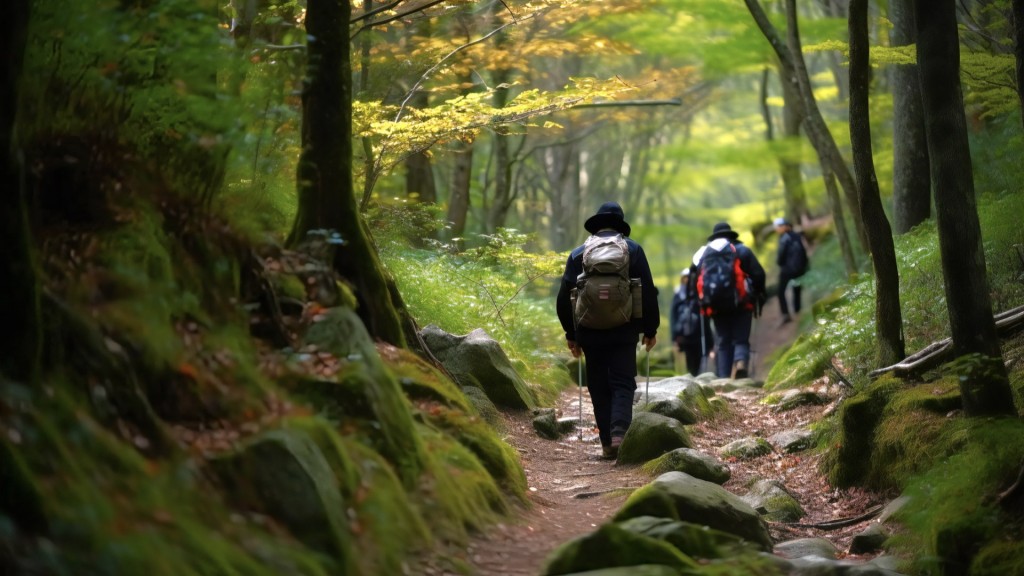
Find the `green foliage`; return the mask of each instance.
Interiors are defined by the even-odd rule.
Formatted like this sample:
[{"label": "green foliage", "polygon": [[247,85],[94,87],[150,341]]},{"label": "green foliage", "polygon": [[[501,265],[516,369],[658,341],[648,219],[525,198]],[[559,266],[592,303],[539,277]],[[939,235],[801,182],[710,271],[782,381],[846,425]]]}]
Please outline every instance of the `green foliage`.
[{"label": "green foliage", "polygon": [[1009,574],[1014,566],[1019,566],[1019,557],[1007,557],[1004,552],[1020,546],[1008,544],[1004,539],[1006,523],[1015,519],[997,505],[994,496],[1014,481],[1024,457],[1024,423],[1017,419],[964,420],[962,432],[963,443],[956,453],[935,462],[934,467],[915,480],[906,490],[911,499],[896,517],[910,530],[894,539],[896,551],[914,552],[916,571],[930,571],[941,566],[967,566],[972,564],[972,556],[980,574],[991,573],[997,567]]},{"label": "green foliage", "polygon": [[[433,249],[418,249],[406,246],[398,240],[420,228],[408,224],[417,221],[418,206],[409,206],[409,218],[387,218],[400,224],[395,228],[378,228],[378,240],[381,244],[383,261],[394,275],[410,311],[421,325],[435,324],[449,333],[464,334],[480,327],[498,341],[523,376],[541,395],[550,398],[570,381],[556,352],[564,351],[564,340],[554,309],[553,280],[560,277],[565,257],[549,252],[533,253],[526,251],[532,238],[513,230],[502,230],[494,235],[480,237],[481,245],[461,252],[452,252],[452,246],[434,243]],[[374,218],[374,222],[384,225],[385,219]]]}]

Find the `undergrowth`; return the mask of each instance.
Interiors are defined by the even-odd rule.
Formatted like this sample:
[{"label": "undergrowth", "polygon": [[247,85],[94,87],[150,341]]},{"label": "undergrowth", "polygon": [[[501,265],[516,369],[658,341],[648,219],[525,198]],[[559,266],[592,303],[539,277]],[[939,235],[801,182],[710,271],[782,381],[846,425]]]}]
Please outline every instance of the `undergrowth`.
[{"label": "undergrowth", "polygon": [[436,240],[436,209],[419,204],[396,201],[377,206],[368,217],[386,266],[394,275],[406,304],[421,326],[433,324],[450,333],[465,334],[479,327],[500,343],[518,371],[538,392],[543,400],[550,400],[570,380],[556,353],[564,348],[564,338],[554,310],[554,294],[565,256],[550,252],[531,252],[533,237],[506,228],[492,235],[480,235],[474,248],[458,249],[456,243]]}]

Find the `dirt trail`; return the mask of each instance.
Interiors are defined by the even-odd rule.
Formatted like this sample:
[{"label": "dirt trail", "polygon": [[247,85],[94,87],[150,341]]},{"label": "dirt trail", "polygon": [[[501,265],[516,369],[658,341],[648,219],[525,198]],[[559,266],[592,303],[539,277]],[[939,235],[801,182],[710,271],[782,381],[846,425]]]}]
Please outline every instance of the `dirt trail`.
[{"label": "dirt trail", "polygon": [[[534,432],[529,414],[506,415],[506,440],[519,451],[528,478],[530,506],[518,510],[506,523],[491,527],[485,534],[477,535],[466,548],[452,551],[452,558],[468,564],[477,576],[533,576],[539,574],[547,556],[560,544],[593,531],[616,514],[631,490],[650,482],[653,478],[636,467],[622,466],[599,458],[600,447],[595,428],[559,441],[542,440]],[[808,513],[801,523],[809,524],[856,516],[883,500],[877,495],[857,491],[843,492],[831,490],[817,471],[817,457],[773,454],[752,460],[728,462],[733,477],[723,487],[737,494],[745,494],[747,482],[755,476],[782,480]],[[823,407],[813,406],[779,414],[758,402],[762,395],[730,397],[731,415],[689,427],[696,448],[711,455],[729,441],[748,436],[767,437],[777,432],[809,424],[822,416]],[[777,302],[773,299],[767,305],[753,337],[755,378],[764,378],[768,368],[764,360],[778,347],[790,343],[797,334],[797,321],[781,326]],[[833,532],[782,525],[770,526],[775,541],[814,536],[828,538],[842,550],[848,549],[851,537],[867,525],[863,522]],[[563,415],[577,416],[580,405],[578,391],[574,388],[563,393],[557,407]],[[594,423],[589,398],[584,389],[582,399],[584,422]],[[423,570],[430,575],[455,574],[455,569],[436,566]],[[638,379],[641,390],[645,384],[642,376]],[[827,382],[817,383],[824,392]]]}]

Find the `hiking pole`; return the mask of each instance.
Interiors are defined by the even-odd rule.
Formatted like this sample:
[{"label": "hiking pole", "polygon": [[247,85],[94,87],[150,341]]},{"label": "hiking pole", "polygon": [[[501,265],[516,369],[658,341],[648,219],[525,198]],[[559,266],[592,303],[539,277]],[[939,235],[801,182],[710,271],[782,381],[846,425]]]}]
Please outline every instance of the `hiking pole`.
[{"label": "hiking pole", "polygon": [[645,389],[646,403],[650,404],[649,392],[650,374],[650,348],[645,345],[646,351],[646,380]]},{"label": "hiking pole", "polygon": [[578,414],[579,414],[577,426],[578,434],[578,441],[583,442],[583,431],[582,404],[583,400],[582,391],[583,383],[582,385],[583,375],[582,353],[578,360],[578,391],[579,395],[578,410]]},{"label": "hiking pole", "polygon": [[750,362],[748,368],[748,377],[754,377],[754,368],[757,351],[753,343],[756,342],[755,337],[758,318],[759,314],[753,317],[751,326],[750,343],[751,341],[750,358]]},{"label": "hiking pole", "polygon": [[704,373],[707,369],[707,351],[705,331],[705,324],[704,315],[698,312],[698,318],[701,330],[701,357],[698,366],[698,373]]}]

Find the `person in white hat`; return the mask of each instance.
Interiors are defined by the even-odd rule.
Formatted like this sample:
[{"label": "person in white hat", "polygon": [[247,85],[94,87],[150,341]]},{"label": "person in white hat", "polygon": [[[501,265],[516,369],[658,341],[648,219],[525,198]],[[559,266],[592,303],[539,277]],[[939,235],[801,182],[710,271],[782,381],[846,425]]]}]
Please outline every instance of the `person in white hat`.
[{"label": "person in white hat", "polygon": [[696,266],[688,266],[681,271],[679,285],[674,293],[670,310],[670,328],[672,340],[679,352],[683,354],[687,372],[695,377],[701,372],[703,359],[708,355],[712,347],[713,338],[710,317],[701,315],[699,302],[696,294],[695,281],[690,280],[696,277],[695,270]]},{"label": "person in white hat", "polygon": [[809,261],[803,237],[800,233],[794,231],[790,222],[784,218],[780,217],[775,219],[773,223],[776,231],[779,235],[776,263],[779,267],[778,296],[779,304],[782,315],[781,326],[792,321],[786,294],[787,287],[791,287],[793,314],[799,314],[801,307],[801,294],[802,288],[799,278],[806,273]]}]

